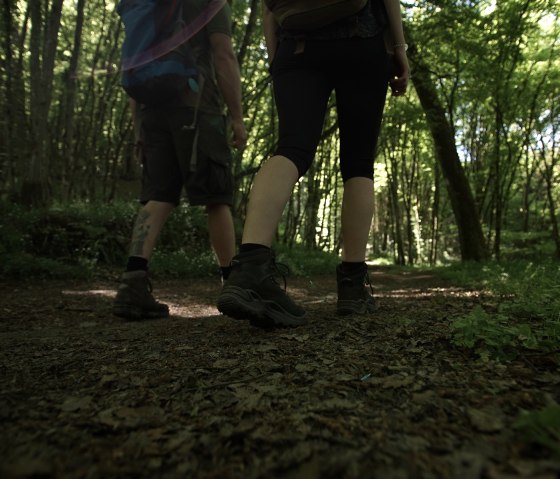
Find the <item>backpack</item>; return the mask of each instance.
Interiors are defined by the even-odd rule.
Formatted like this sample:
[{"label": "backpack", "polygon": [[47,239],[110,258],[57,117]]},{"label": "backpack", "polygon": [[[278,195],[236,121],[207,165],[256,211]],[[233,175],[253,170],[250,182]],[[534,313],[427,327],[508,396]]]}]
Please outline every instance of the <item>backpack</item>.
[{"label": "backpack", "polygon": [[282,28],[293,30],[309,30],[324,27],[341,19],[355,14],[365,7],[369,0],[265,0],[267,7],[274,15],[277,21]]},{"label": "backpack", "polygon": [[190,24],[185,24],[183,9],[184,0],[120,0],[117,10],[125,29],[125,36],[122,46],[121,56],[122,86],[129,96],[140,103],[150,106],[164,106],[177,102],[187,90],[199,92],[202,79],[197,69],[196,59],[188,40],[201,30],[217,13],[227,0],[211,0],[202,12]]}]

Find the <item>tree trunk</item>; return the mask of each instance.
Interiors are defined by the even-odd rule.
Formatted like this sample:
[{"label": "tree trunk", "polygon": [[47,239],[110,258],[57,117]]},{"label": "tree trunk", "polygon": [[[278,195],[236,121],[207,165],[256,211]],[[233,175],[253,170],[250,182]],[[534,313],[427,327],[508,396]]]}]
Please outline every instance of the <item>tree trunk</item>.
[{"label": "tree trunk", "polygon": [[2,186],[10,198],[17,198],[22,178],[25,178],[27,157],[29,157],[28,124],[27,126],[25,108],[26,102],[26,87],[23,81],[13,81],[17,79],[23,79],[27,76],[24,72],[24,58],[28,51],[25,45],[29,23],[30,9],[27,4],[21,24],[16,21],[16,17],[19,13],[16,2],[12,0],[4,0],[5,11],[3,13],[5,27],[4,36],[6,56],[4,93],[4,108],[5,116],[3,124],[6,137],[0,143],[4,160],[1,164],[2,172]]},{"label": "tree trunk", "polygon": [[320,174],[320,170],[316,168],[316,164],[312,164],[307,173],[305,182],[306,188],[306,196],[304,212],[304,220],[302,236],[303,236],[303,243],[306,248],[314,249],[317,245],[317,225],[319,220],[318,216],[321,197],[320,179],[316,176]]},{"label": "tree trunk", "polygon": [[243,69],[244,62],[246,57],[247,49],[251,42],[254,37],[253,33],[255,29],[256,21],[259,10],[260,0],[251,0],[249,8],[250,12],[248,22],[246,26],[242,42],[240,44],[237,56],[238,63],[241,70]]},{"label": "tree trunk", "polygon": [[393,220],[393,234],[396,250],[394,250],[395,258],[395,263],[399,265],[405,265],[406,262],[405,257],[402,233],[402,225],[401,214],[398,197],[397,172],[392,169],[388,176],[389,182],[389,187],[390,201]]},{"label": "tree trunk", "polygon": [[12,101],[14,92],[12,78],[21,78],[21,76],[15,76],[13,48],[13,4],[12,0],[3,0],[3,9],[2,22],[4,27],[3,32],[2,44],[4,45],[5,57],[5,78],[3,78],[3,83],[0,87],[5,99],[3,110],[5,120],[2,124],[2,130],[0,134],[0,169],[2,173],[2,179],[0,185],[0,191],[11,192],[13,186],[12,182],[13,176],[13,143],[15,120],[14,104]]},{"label": "tree trunk", "polygon": [[429,261],[430,265],[434,265],[437,261],[438,251],[439,227],[440,201],[440,171],[438,163],[436,161],[434,171],[434,183],[435,181],[431,213],[431,229],[430,246]]},{"label": "tree trunk", "polygon": [[58,33],[60,26],[63,0],[54,0],[45,23],[43,15],[41,2],[30,2],[31,13],[30,66],[31,95],[30,100],[31,149],[26,177],[22,184],[21,199],[24,204],[32,206],[45,206],[48,202],[48,183],[49,159],[46,146],[47,141],[49,109],[51,104],[55,57],[58,41]]},{"label": "tree trunk", "polygon": [[411,48],[410,56],[413,68],[412,76],[415,88],[426,115],[427,121],[434,141],[436,157],[441,167],[442,172],[445,179],[448,193],[458,228],[459,241],[462,261],[472,260],[479,261],[486,259],[488,255],[485,247],[483,233],[473,195],[458,154],[453,133],[453,129],[448,120],[427,67],[422,61],[415,48]]},{"label": "tree trunk", "polygon": [[63,183],[68,180],[67,176],[72,160],[74,150],[75,138],[75,107],[77,91],[77,73],[81,48],[82,33],[84,18],[84,10],[85,0],[78,0],[77,4],[76,27],[75,25],[73,47],[68,70],[65,79],[66,87],[63,116],[64,114],[64,148],[61,181]]},{"label": "tree trunk", "polygon": [[554,242],[555,246],[555,251],[557,259],[560,259],[560,236],[558,222],[556,216],[556,206],[553,193],[554,186],[552,181],[553,173],[547,170],[546,179],[546,188],[547,198],[549,206],[549,215],[551,223],[552,229],[552,238]]},{"label": "tree trunk", "polygon": [[556,257],[560,259],[560,232],[556,214],[556,202],[554,196],[554,189],[558,178],[555,173],[559,162],[557,153],[558,149],[556,140],[558,131],[555,125],[550,132],[549,148],[547,150],[547,142],[542,135],[539,140],[541,148],[539,152],[541,164],[540,169],[546,185],[546,195],[549,208],[549,216],[552,229],[551,233],[555,246]]},{"label": "tree trunk", "polygon": [[494,107],[496,108],[495,141],[495,162],[493,175],[494,181],[494,203],[494,241],[493,248],[494,256],[497,261],[500,261],[501,231],[503,219],[502,212],[503,212],[502,203],[502,199],[503,195],[501,185],[502,185],[501,178],[502,173],[501,164],[501,128],[503,124],[503,116],[499,103]]}]

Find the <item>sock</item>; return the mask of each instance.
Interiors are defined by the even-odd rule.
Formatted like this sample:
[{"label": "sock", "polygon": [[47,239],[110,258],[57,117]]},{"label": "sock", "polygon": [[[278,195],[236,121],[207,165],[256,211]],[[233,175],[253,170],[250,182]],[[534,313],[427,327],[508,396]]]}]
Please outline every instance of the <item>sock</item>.
[{"label": "sock", "polygon": [[148,271],[148,260],[145,258],[137,256],[129,256],[126,267],[126,272],[135,271]]},{"label": "sock", "polygon": [[220,267],[222,276],[223,281],[227,280],[230,274],[232,268],[230,267],[232,266],[226,266],[224,267]]},{"label": "sock", "polygon": [[366,261],[360,262],[348,262],[342,261],[341,266],[341,271],[347,274],[351,274],[360,270],[364,268],[365,262]]},{"label": "sock", "polygon": [[251,243],[245,243],[240,246],[240,253],[244,253],[260,249],[265,249],[269,250],[270,248],[264,245]]}]

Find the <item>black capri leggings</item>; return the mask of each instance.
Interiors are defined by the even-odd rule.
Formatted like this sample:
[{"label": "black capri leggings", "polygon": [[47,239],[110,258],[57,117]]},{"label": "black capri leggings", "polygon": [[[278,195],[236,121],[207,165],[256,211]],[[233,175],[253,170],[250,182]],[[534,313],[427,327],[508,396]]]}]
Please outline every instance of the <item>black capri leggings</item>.
[{"label": "black capri leggings", "polygon": [[301,178],[309,168],[319,143],[330,93],[335,90],[340,136],[340,166],[343,182],[353,177],[373,177],[373,164],[375,148],[378,138],[389,79],[389,62],[382,35],[370,38],[356,38],[333,40],[308,40],[304,41],[285,39],[280,42],[272,65],[273,85],[279,120],[279,141],[275,154],[285,156],[295,164]]}]

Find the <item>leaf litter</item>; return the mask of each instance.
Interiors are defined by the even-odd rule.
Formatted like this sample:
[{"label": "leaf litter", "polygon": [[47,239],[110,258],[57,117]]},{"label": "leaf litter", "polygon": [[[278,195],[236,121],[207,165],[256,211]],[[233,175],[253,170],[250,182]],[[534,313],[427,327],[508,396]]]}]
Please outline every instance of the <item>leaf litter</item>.
[{"label": "leaf litter", "polygon": [[290,281],[290,291],[308,308],[309,324],[294,330],[262,331],[218,314],[213,306],[220,288],[216,281],[155,281],[158,299],[171,303],[171,319],[127,323],[110,315],[113,284],[100,278],[88,283],[31,282],[1,285],[6,293],[0,327],[0,476],[4,478],[37,477],[114,477],[277,478],[294,479],[335,478],[556,478],[560,473],[560,459],[554,452],[555,431],[541,427],[549,435],[540,442],[523,434],[532,427],[530,411],[545,410],[560,401],[560,359],[555,355],[527,351],[505,362],[482,357],[451,342],[451,321],[493,301],[477,291],[463,291],[427,274],[398,274],[376,269],[372,275],[380,309],[369,316],[340,318],[335,315],[335,283],[332,277],[297,278]]}]

